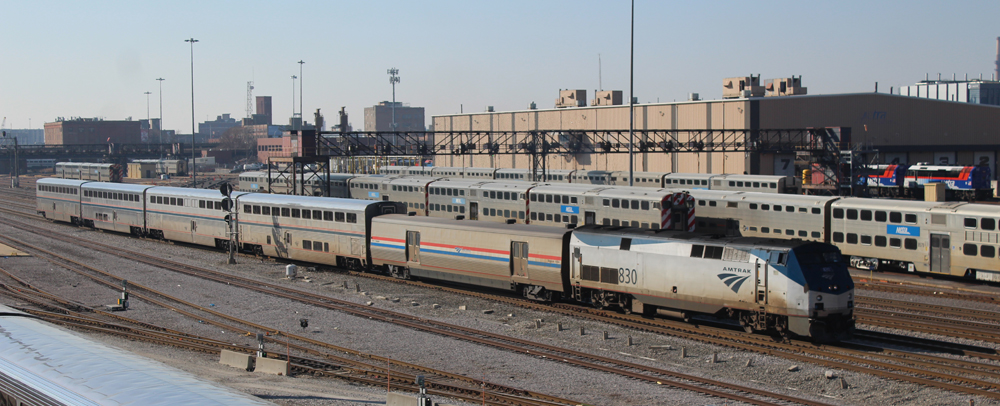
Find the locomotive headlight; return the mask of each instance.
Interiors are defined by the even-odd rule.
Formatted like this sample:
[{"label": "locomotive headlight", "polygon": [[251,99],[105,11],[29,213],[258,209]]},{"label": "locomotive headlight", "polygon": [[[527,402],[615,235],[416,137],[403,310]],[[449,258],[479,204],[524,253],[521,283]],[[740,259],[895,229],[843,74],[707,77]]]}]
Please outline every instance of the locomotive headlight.
[{"label": "locomotive headlight", "polygon": [[839,288],[839,286],[837,285],[831,285],[827,288],[831,291],[835,291],[834,292],[838,290]]},{"label": "locomotive headlight", "polygon": [[822,301],[823,299],[822,295],[817,295],[816,300],[817,301]]}]

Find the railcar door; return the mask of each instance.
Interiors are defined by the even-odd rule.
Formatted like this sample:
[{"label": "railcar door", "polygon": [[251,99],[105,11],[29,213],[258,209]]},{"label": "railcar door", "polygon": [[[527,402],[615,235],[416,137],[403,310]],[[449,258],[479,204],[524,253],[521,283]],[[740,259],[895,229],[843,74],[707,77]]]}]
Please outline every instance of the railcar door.
[{"label": "railcar door", "polygon": [[930,272],[949,273],[950,271],[950,234],[931,234],[930,236]]},{"label": "railcar door", "polygon": [[584,222],[585,220],[584,225],[591,225],[596,224],[596,216],[594,211],[585,211]]},{"label": "railcar door", "polygon": [[523,277],[528,278],[528,242],[515,242],[517,241],[511,243],[510,255],[511,271],[513,276]]},{"label": "railcar door", "polygon": [[406,259],[408,263],[414,263],[419,264],[420,262],[419,253],[420,255],[420,233],[417,231],[407,231],[406,240]]},{"label": "railcar door", "polygon": [[478,202],[470,202],[469,211],[469,219],[472,220],[478,220],[478,211],[479,209]]},{"label": "railcar door", "polygon": [[754,273],[755,283],[755,303],[762,305],[767,304],[767,292],[768,270],[768,263],[764,260],[758,258],[755,261],[755,269]]}]

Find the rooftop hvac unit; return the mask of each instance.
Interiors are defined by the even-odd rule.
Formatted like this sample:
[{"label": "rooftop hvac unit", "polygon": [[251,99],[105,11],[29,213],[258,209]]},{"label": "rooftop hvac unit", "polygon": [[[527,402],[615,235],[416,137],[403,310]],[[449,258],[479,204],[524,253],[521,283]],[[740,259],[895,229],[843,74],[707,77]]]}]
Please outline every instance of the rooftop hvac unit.
[{"label": "rooftop hvac unit", "polygon": [[699,93],[689,93],[689,101],[700,101],[700,97]]},{"label": "rooftop hvac unit", "polygon": [[752,95],[750,90],[742,90],[740,93],[740,97],[743,98],[750,98],[751,96]]}]

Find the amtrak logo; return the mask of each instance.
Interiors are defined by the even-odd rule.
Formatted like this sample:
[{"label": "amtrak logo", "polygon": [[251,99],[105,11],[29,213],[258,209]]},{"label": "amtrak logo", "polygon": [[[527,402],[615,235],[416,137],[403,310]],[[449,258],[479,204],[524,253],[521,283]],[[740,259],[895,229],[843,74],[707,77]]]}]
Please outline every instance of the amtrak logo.
[{"label": "amtrak logo", "polygon": [[738,292],[741,285],[748,279],[750,275],[741,275],[726,273],[717,275],[719,279],[723,281],[726,285],[732,289],[734,293]]}]

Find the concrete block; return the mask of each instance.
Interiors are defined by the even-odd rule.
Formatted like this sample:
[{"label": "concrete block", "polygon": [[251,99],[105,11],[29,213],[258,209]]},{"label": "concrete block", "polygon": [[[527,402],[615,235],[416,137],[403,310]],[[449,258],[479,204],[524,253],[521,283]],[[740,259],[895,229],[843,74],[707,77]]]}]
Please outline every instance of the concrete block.
[{"label": "concrete block", "polygon": [[251,366],[251,355],[226,350],[222,350],[220,354],[220,363],[229,366],[239,368],[245,370],[249,370]]},{"label": "concrete block", "polygon": [[290,373],[290,363],[287,361],[265,358],[258,357],[256,360],[256,365],[255,372],[257,372],[288,376]]},{"label": "concrete block", "polygon": [[412,406],[417,405],[417,398],[413,396],[389,392],[387,396],[386,406]]}]

